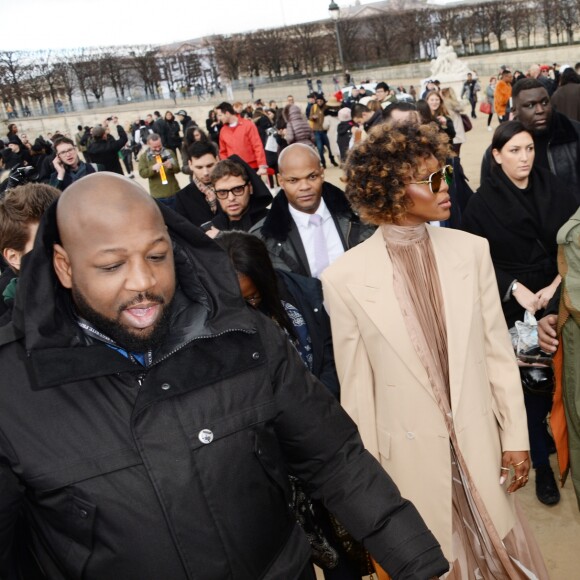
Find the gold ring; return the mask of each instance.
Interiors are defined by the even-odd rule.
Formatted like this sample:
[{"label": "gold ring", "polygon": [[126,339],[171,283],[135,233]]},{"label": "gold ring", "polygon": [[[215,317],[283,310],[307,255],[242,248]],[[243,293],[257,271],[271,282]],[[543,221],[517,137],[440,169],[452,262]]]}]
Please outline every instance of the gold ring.
[{"label": "gold ring", "polygon": [[510,469],[505,467],[501,467],[499,468],[503,471],[510,471]]},{"label": "gold ring", "polygon": [[515,482],[519,481],[524,479],[525,476],[523,475],[521,476],[520,476],[514,479]]},{"label": "gold ring", "polygon": [[519,466],[526,462],[527,461],[529,460],[527,458],[523,460],[516,464],[513,464],[513,466],[514,468]]}]

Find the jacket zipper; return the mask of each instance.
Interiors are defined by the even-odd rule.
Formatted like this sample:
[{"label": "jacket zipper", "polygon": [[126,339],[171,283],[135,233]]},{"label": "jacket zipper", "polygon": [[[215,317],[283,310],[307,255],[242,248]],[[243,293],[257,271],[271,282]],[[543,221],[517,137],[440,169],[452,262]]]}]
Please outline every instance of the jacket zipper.
[{"label": "jacket zipper", "polygon": [[253,334],[256,332],[251,330],[236,328],[232,328],[216,334],[204,335],[200,336],[196,336],[180,345],[176,348],[165,355],[160,359],[156,361],[151,364],[150,368],[164,361],[168,358],[184,348],[195,341],[200,340],[211,338],[215,338],[234,332],[242,332],[248,334]]}]

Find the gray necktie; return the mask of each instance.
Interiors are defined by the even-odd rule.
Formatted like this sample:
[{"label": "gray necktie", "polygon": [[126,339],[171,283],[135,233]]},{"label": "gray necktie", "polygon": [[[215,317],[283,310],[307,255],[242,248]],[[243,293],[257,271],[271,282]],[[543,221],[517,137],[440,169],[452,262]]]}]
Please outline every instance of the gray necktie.
[{"label": "gray necktie", "polygon": [[316,270],[317,271],[312,273],[315,278],[319,276],[329,264],[328,249],[322,225],[323,220],[321,216],[317,214],[312,214],[309,219],[309,223],[314,227],[313,237],[314,245],[314,255]]}]

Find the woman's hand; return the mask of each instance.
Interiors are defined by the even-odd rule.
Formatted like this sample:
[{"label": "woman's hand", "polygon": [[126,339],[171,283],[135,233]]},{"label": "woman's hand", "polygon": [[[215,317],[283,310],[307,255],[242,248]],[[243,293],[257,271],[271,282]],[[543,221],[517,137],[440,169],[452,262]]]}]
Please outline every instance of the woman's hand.
[{"label": "woman's hand", "polygon": [[512,493],[525,486],[529,478],[530,460],[528,451],[505,451],[502,455],[502,465],[500,469],[500,485],[503,485],[508,478],[511,468],[515,471],[506,493]]},{"label": "woman's hand", "polygon": [[538,298],[536,294],[535,294],[522,284],[519,281],[517,284],[517,288],[512,294],[518,303],[527,311],[533,314],[539,309],[538,302]]},{"label": "woman's hand", "polygon": [[444,127],[446,127],[447,123],[447,119],[442,115],[441,115],[437,117],[437,121]]},{"label": "woman's hand", "polygon": [[550,285],[538,291],[536,295],[538,302],[538,309],[542,309],[546,307],[554,295],[561,281],[561,277],[559,274]]}]

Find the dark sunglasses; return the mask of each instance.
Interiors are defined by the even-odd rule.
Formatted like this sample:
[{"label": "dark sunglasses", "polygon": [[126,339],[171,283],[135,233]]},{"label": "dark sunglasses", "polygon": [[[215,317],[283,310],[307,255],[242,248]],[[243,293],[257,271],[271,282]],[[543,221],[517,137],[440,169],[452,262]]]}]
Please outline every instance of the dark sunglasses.
[{"label": "dark sunglasses", "polygon": [[415,182],[411,182],[411,184],[429,184],[429,187],[432,194],[436,194],[439,192],[443,179],[449,187],[453,180],[453,169],[451,165],[445,165],[443,168],[429,175],[428,181],[426,180]]},{"label": "dark sunglasses", "polygon": [[215,193],[218,199],[227,199],[231,192],[234,196],[240,196],[244,193],[245,189],[248,184],[248,180],[242,185],[236,186],[230,189],[225,189],[215,190]]}]

